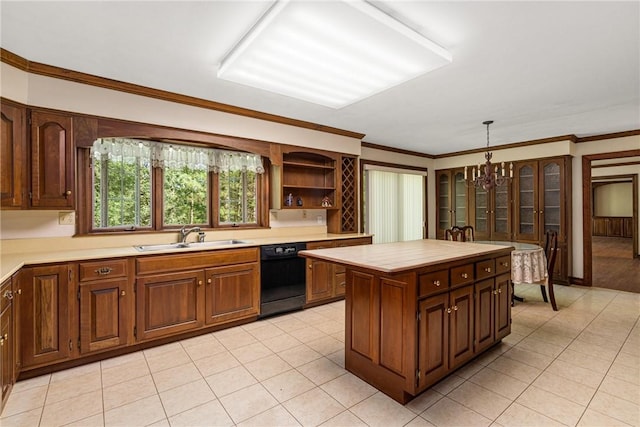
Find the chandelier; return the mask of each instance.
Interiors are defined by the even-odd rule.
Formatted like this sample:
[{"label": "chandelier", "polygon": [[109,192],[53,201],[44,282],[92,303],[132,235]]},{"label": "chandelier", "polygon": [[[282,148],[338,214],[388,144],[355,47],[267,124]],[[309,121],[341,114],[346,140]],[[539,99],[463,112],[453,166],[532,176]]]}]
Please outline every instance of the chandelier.
[{"label": "chandelier", "polygon": [[[505,161],[498,165],[492,165],[491,160],[492,154],[489,150],[489,127],[493,122],[493,120],[489,120],[482,123],[487,126],[487,151],[485,154],[486,161],[484,165],[478,163],[477,170],[477,175],[475,166],[472,169],[472,179],[470,183],[476,187],[481,188],[487,191],[497,186],[502,186],[510,182],[506,175]],[[509,163],[509,178],[513,178],[513,164]],[[467,182],[468,176],[468,169],[465,165],[464,172],[464,177]]]}]

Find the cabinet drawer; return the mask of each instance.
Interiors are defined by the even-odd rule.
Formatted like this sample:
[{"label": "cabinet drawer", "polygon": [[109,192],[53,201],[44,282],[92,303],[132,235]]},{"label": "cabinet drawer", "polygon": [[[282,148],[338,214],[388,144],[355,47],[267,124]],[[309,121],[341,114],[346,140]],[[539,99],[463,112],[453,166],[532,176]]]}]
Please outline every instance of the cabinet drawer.
[{"label": "cabinet drawer", "polygon": [[246,248],[227,250],[214,250],[203,252],[173,255],[147,256],[143,256],[136,258],[137,270],[138,275],[145,274],[170,272],[184,270],[189,270],[244,263],[258,262],[259,258],[259,247]]},{"label": "cabinet drawer", "polygon": [[481,261],[476,263],[475,270],[476,276],[476,280],[481,280],[485,278],[491,277],[495,275],[495,262],[494,258],[489,260]]},{"label": "cabinet drawer", "polygon": [[364,245],[371,244],[371,238],[369,237],[365,237],[361,238],[355,238],[336,240],[335,242],[335,246],[338,247],[343,247],[360,245]]},{"label": "cabinet drawer", "polygon": [[317,249],[334,248],[336,243],[332,240],[328,240],[326,241],[322,241],[308,242],[306,245],[306,249],[311,250]]},{"label": "cabinet drawer", "polygon": [[443,290],[447,290],[449,286],[449,279],[448,270],[443,270],[420,275],[419,278],[419,296],[421,297],[429,295]]},{"label": "cabinet drawer", "polygon": [[4,312],[5,309],[11,304],[13,296],[12,291],[11,284],[11,280],[8,280],[0,285],[0,313]]},{"label": "cabinet drawer", "polygon": [[499,274],[504,273],[510,271],[511,265],[511,256],[509,255],[507,256],[500,257],[496,259],[496,274]]},{"label": "cabinet drawer", "polygon": [[473,282],[474,278],[474,264],[468,264],[462,266],[451,268],[451,276],[450,283],[452,287]]},{"label": "cabinet drawer", "polygon": [[127,259],[120,259],[118,260],[109,260],[90,262],[84,262],[79,264],[79,281],[81,282],[100,279],[123,277],[127,276]]}]

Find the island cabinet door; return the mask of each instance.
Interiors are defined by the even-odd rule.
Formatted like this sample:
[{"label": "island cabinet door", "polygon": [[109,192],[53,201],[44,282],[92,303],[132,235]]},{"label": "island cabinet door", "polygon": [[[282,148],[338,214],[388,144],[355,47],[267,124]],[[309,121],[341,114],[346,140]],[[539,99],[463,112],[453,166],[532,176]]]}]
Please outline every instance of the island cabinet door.
[{"label": "island cabinet door", "polygon": [[259,290],[259,263],[248,263],[229,266],[206,269],[206,301],[205,308],[207,325],[222,323],[229,321],[258,315],[260,303]]},{"label": "island cabinet door", "polygon": [[479,353],[493,344],[495,340],[495,298],[494,279],[492,278],[476,283],[475,287],[475,352]]},{"label": "island cabinet door", "polygon": [[449,368],[454,369],[470,359],[474,355],[473,342],[474,330],[473,326],[474,322],[473,315],[473,285],[470,285],[451,291],[450,296],[450,305],[451,311],[450,315],[449,336]]},{"label": "island cabinet door", "polygon": [[137,313],[136,336],[138,341],[162,337],[202,327],[204,323],[204,270],[155,275],[138,278],[136,282]]},{"label": "island cabinet door", "polygon": [[419,302],[419,325],[418,346],[419,380],[418,385],[419,389],[423,389],[446,375],[448,371],[449,325],[449,294],[447,293],[425,299]]},{"label": "island cabinet door", "polygon": [[499,340],[511,333],[511,312],[512,290],[510,272],[499,276],[495,278],[495,331],[495,341]]}]

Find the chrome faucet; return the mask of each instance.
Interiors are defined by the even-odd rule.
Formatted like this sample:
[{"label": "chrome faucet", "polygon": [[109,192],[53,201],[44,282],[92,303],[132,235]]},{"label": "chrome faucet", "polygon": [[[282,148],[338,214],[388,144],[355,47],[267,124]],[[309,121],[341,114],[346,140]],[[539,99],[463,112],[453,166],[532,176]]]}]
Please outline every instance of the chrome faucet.
[{"label": "chrome faucet", "polygon": [[185,228],[187,226],[183,226],[179,231],[180,235],[180,242],[178,243],[186,245],[186,240],[189,234],[193,232],[197,232],[200,233],[201,231],[200,227]]}]

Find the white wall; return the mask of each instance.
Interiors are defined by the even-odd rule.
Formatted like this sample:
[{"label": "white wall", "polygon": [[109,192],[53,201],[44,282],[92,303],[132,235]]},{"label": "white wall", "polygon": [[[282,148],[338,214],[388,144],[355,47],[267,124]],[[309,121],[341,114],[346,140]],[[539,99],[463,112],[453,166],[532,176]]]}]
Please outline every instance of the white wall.
[{"label": "white wall", "polygon": [[633,190],[633,186],[631,182],[625,183],[615,183],[598,186],[594,188],[594,198],[593,202],[594,212],[594,216],[629,217],[633,216],[633,199],[632,194]]}]

